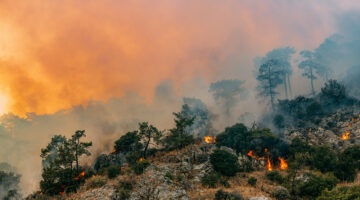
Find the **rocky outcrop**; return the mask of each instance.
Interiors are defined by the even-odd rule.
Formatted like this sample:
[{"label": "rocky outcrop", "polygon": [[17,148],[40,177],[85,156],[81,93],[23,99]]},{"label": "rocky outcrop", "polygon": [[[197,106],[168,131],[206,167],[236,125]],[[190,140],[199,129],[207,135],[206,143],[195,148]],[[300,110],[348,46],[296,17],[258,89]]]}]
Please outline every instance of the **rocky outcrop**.
[{"label": "rocky outcrop", "polygon": [[149,199],[154,200],[184,200],[188,200],[189,198],[187,194],[186,190],[180,180],[176,177],[181,174],[176,174],[179,172],[168,166],[151,166],[147,169],[145,174],[141,175],[138,179],[133,191],[131,194],[130,199],[135,200]]},{"label": "rocky outcrop", "polygon": [[87,200],[91,199],[98,200],[114,200],[119,199],[118,196],[117,191],[115,187],[111,185],[104,185],[103,187],[89,190],[83,193],[79,193],[70,197],[69,199],[74,200]]}]

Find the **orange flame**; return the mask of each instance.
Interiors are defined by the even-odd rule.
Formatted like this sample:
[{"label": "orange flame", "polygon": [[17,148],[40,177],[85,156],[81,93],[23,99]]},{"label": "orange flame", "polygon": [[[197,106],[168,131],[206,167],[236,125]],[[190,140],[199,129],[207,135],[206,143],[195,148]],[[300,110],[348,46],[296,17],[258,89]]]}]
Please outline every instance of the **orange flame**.
[{"label": "orange flame", "polygon": [[253,151],[251,150],[246,154],[250,157],[253,157]]},{"label": "orange flame", "polygon": [[74,180],[78,180],[85,176],[85,172],[83,170],[78,176],[74,178]]},{"label": "orange flame", "polygon": [[141,162],[145,159],[141,157],[140,159],[139,157],[139,162]]},{"label": "orange flame", "polygon": [[269,158],[267,158],[267,163],[266,168],[267,166],[268,171],[272,171],[273,167],[272,169],[272,165],[271,162]]},{"label": "orange flame", "polygon": [[250,150],[247,154],[247,156],[251,157],[257,160],[261,159],[261,158],[255,155],[254,154],[252,150]]},{"label": "orange flame", "polygon": [[205,143],[209,144],[213,144],[216,143],[216,136],[212,137],[213,136],[204,136],[204,139]]},{"label": "orange flame", "polygon": [[341,139],[344,140],[348,140],[350,137],[350,131],[349,130],[345,130],[344,133],[342,133]]},{"label": "orange flame", "polygon": [[287,163],[283,158],[279,157],[278,158],[280,162],[280,169],[282,170],[286,170],[288,168],[288,164]]}]

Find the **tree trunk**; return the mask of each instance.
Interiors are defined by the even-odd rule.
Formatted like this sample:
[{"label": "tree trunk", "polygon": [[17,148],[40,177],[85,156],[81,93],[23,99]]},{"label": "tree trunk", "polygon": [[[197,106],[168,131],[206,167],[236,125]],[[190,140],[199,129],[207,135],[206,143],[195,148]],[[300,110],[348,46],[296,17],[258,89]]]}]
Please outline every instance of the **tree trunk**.
[{"label": "tree trunk", "polygon": [[271,108],[273,111],[274,107],[274,102],[272,90],[272,86],[271,75],[270,65],[268,65],[268,74],[269,88],[269,92],[271,103]]},{"label": "tree trunk", "polygon": [[283,81],[285,94],[285,98],[288,99],[288,89],[286,77],[287,77],[287,73],[284,73]]},{"label": "tree trunk", "polygon": [[291,99],[293,95],[292,92],[291,84],[290,80],[290,76],[288,73],[287,78],[289,92],[289,96]]},{"label": "tree trunk", "polygon": [[151,138],[149,135],[148,140],[146,143],[143,154],[144,159],[148,158],[147,157],[147,151]]},{"label": "tree trunk", "polygon": [[313,74],[312,67],[310,67],[310,74],[311,88],[312,95],[314,98],[315,94],[314,86],[313,79],[314,79]]}]

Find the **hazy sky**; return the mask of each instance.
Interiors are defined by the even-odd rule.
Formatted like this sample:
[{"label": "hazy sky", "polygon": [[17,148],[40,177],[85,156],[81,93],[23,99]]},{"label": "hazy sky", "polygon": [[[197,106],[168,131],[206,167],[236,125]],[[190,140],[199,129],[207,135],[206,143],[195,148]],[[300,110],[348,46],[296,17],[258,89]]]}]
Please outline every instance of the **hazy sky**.
[{"label": "hazy sky", "polygon": [[[100,1],[90,0],[38,0],[24,1],[0,0],[0,114],[11,112],[26,118],[20,118],[14,115],[5,115],[0,118],[0,162],[5,161],[17,167],[22,176],[21,183],[24,194],[37,190],[41,172],[40,148],[44,148],[54,134],[64,134],[68,136],[78,129],[86,129],[87,138],[95,143],[91,151],[96,155],[112,149],[114,140],[126,131],[131,130],[140,121],[150,121],[161,129],[173,126],[171,113],[180,109],[182,96],[201,98],[216,114],[217,108],[208,91],[210,83],[224,79],[242,79],[250,92],[249,99],[237,108],[241,114],[243,108],[259,108],[253,92],[255,84],[253,60],[275,48],[290,46],[298,50],[317,48],[328,37],[336,33],[345,34],[349,42],[355,38],[358,43],[348,42],[360,50],[360,31],[359,20],[360,4],[358,0],[197,0],[144,0],[130,1],[104,0]],[[299,95],[309,91],[309,86],[305,81],[297,81],[302,77],[294,65],[293,87]],[[351,49],[352,57],[358,63],[358,52]],[[221,117],[215,121],[221,123]]]},{"label": "hazy sky", "polygon": [[235,78],[248,79],[252,77],[252,62],[254,57],[263,55],[274,47],[291,46],[299,49],[316,47],[325,38],[336,32],[336,19],[343,13],[360,7],[357,1],[336,0],[316,1],[271,0],[263,1],[245,0],[237,1],[225,0],[220,2],[213,0],[185,1],[181,0],[164,1],[123,1],[107,0],[103,1],[55,0],[50,1],[36,0],[20,2],[11,0],[0,0],[0,109],[22,115],[28,112],[50,113],[79,104],[85,104],[90,100],[100,100],[105,101],[112,97],[121,97],[128,92],[135,92],[151,103],[155,87],[163,81],[172,80],[175,88],[180,88],[186,82],[201,78],[207,83],[225,78]]}]

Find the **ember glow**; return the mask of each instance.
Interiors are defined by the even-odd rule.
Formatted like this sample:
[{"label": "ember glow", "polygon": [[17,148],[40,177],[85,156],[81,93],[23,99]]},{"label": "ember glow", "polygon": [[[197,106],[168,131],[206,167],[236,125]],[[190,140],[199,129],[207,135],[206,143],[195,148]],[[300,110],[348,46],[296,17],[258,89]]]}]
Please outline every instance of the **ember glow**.
[{"label": "ember glow", "polygon": [[216,143],[216,136],[211,137],[213,136],[204,136],[204,142],[208,144],[212,144]]},{"label": "ember glow", "polygon": [[142,158],[139,158],[139,162],[143,162],[144,158],[140,157]]},{"label": "ember glow", "polygon": [[280,162],[279,168],[282,170],[286,170],[288,168],[288,164],[287,164],[286,160],[282,159],[284,158],[279,157],[278,158]]},{"label": "ember glow", "polygon": [[82,171],[78,176],[74,178],[74,180],[78,180],[85,176],[85,171]]},{"label": "ember glow", "polygon": [[247,156],[248,156],[257,160],[261,159],[261,157],[256,156],[251,149],[247,154]]},{"label": "ember glow", "polygon": [[350,131],[349,130],[345,130],[343,134],[342,132],[341,139],[344,140],[348,140],[350,137]]},{"label": "ember glow", "polygon": [[268,171],[272,171],[273,169],[272,164],[269,158],[267,158],[267,163],[266,167]]}]

